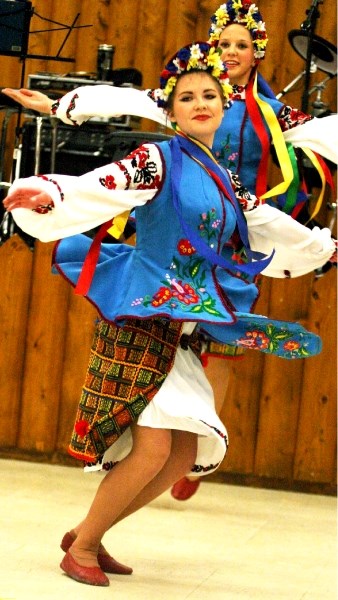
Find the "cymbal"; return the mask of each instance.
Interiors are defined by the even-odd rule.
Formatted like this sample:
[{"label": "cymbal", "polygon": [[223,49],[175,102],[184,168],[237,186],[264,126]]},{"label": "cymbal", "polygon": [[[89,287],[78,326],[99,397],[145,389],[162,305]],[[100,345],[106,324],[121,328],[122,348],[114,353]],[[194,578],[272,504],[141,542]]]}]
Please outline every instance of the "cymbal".
[{"label": "cymbal", "polygon": [[[311,60],[315,63],[318,69],[333,76],[337,74],[337,49],[334,45],[322,38],[314,34],[313,39]],[[289,41],[294,50],[304,59],[307,59],[308,41],[308,32],[301,30],[291,30],[288,34]]]}]

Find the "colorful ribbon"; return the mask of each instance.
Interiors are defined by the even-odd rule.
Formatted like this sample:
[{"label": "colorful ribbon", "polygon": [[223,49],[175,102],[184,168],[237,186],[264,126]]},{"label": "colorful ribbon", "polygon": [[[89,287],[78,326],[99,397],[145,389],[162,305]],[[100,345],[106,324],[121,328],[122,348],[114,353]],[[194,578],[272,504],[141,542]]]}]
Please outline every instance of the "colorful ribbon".
[{"label": "colorful ribbon", "polygon": [[179,195],[179,191],[182,174],[182,150],[186,153],[193,159],[203,166],[216,183],[220,190],[228,199],[231,203],[236,213],[238,231],[246,252],[249,263],[245,264],[236,264],[236,270],[251,275],[256,275],[266,268],[272,259],[274,252],[268,257],[258,252],[253,252],[250,247],[248,236],[248,229],[246,221],[239,203],[233,192],[229,178],[226,172],[222,169],[213,156],[210,150],[201,143],[190,140],[188,136],[179,131],[177,135],[170,140],[169,144],[171,148],[172,156],[172,170],[171,179],[173,203],[182,228],[190,242],[199,254],[200,254],[210,262],[226,269],[230,269],[234,270],[234,264],[223,257],[207,245],[202,239],[183,219]]}]

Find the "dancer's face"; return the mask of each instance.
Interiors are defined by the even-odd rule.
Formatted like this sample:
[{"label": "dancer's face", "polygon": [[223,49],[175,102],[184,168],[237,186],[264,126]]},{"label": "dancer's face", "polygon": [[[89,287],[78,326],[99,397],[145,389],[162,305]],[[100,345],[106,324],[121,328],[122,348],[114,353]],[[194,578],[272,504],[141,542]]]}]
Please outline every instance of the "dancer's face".
[{"label": "dancer's face", "polygon": [[222,50],[221,58],[226,64],[231,84],[244,85],[248,83],[252,69],[255,65],[254,50],[252,39],[250,33],[243,25],[233,24],[226,27],[221,33],[218,45]]},{"label": "dancer's face", "polygon": [[203,72],[193,72],[182,75],[178,80],[173,93],[171,107],[168,111],[169,118],[172,122],[177,124],[183,132],[210,147],[212,146],[214,134],[220,125],[223,117],[223,112],[224,98],[220,87],[218,83],[210,74]]}]

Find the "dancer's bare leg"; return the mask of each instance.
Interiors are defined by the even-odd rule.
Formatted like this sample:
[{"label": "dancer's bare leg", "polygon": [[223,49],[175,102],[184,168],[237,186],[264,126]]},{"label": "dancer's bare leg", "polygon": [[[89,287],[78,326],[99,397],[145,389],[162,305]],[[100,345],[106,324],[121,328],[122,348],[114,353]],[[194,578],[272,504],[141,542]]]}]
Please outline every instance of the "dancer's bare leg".
[{"label": "dancer's bare leg", "polygon": [[169,459],[157,476],[150,482],[119,516],[114,522],[114,525],[120,521],[149,503],[170,488],[173,483],[185,473],[191,469],[196,459],[197,447],[197,435],[192,433],[176,430],[172,430],[172,448]]},{"label": "dancer's bare leg", "polygon": [[[133,436],[133,449],[129,455],[109,472],[100,485],[86,519],[73,530],[77,536],[71,548],[71,552],[77,562],[86,566],[97,566],[96,558],[98,549],[102,536],[111,526],[148,503],[169,488],[174,482],[191,468],[195,461],[197,448],[197,435],[188,432],[180,431],[159,430],[136,426]],[[153,460],[156,456],[155,465],[150,466]],[[119,490],[118,494],[114,493],[114,488]],[[163,437],[160,432],[166,432]],[[133,477],[129,477],[132,471]],[[164,440],[165,452],[163,447]]]},{"label": "dancer's bare leg", "polygon": [[84,566],[97,566],[97,553],[103,535],[120,514],[134,499],[141,491],[157,474],[168,460],[171,448],[171,430],[134,426],[133,431],[133,446],[129,455],[115,466],[105,477],[100,484],[87,515],[80,527],[75,529],[77,536],[70,551],[77,563]]}]

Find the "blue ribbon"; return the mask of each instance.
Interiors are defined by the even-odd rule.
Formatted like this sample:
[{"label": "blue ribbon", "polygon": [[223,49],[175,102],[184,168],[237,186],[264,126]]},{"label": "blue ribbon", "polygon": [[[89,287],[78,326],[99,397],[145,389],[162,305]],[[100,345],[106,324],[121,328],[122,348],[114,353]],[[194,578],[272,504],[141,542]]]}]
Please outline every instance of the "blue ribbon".
[{"label": "blue ribbon", "polygon": [[[210,262],[224,268],[239,271],[251,275],[256,275],[266,268],[272,259],[274,252],[268,257],[261,253],[252,251],[249,244],[247,223],[239,203],[232,189],[229,177],[225,171],[196,144],[189,139],[177,133],[169,142],[171,148],[172,158],[172,165],[171,180],[173,204],[183,230],[185,234],[197,252]],[[235,264],[227,260],[207,245],[204,241],[186,222],[183,218],[181,205],[179,197],[179,191],[182,174],[182,151],[184,151],[192,158],[194,158],[204,165],[209,172],[214,173],[221,181],[222,187],[221,191],[228,198],[235,210],[236,214],[238,231],[246,252],[249,263],[245,264]],[[251,259],[256,259],[254,263]]]}]

